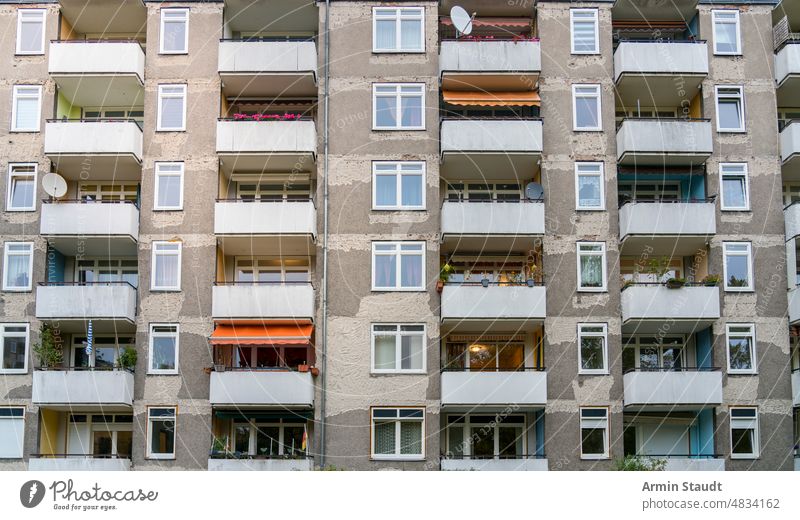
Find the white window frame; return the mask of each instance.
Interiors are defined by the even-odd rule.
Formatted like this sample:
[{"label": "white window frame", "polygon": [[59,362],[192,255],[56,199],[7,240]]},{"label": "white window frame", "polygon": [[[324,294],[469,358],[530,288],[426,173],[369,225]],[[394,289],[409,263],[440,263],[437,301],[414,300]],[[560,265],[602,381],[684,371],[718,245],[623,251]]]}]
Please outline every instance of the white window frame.
[{"label": "white window frame", "polygon": [[[374,460],[424,460],[426,452],[426,411],[424,407],[388,406],[370,407],[370,458]],[[388,418],[378,418],[378,422],[385,422],[394,420],[395,424],[395,454],[375,454],[375,448],[376,434],[375,436],[376,419],[374,416],[374,410],[397,410],[399,416],[399,410],[414,410],[422,412],[422,418],[402,418],[398,417],[394,419]],[[401,443],[400,424],[405,421],[408,422],[421,422],[421,452],[419,455],[415,454],[400,454]]]},{"label": "white window frame", "polygon": [[[726,323],[725,348],[727,370],[729,374],[758,374],[757,359],[756,327],[754,323]],[[749,337],[751,349],[750,351],[751,363],[751,369],[732,369],[730,361],[730,342],[731,336],[736,337]],[[731,327],[736,328],[750,328],[749,333],[743,332],[731,332]]]},{"label": "white window frame", "polygon": [[[579,241],[576,243],[577,285],[577,292],[607,292],[608,281],[607,272],[607,250],[605,242],[599,242]],[[580,260],[582,255],[595,256],[601,256],[602,260],[602,270],[603,283],[601,287],[582,287],[581,266]],[[601,251],[581,251],[581,245],[594,246],[601,246]]]},{"label": "white window frame", "polygon": [[[46,9],[39,9],[21,8],[17,10],[17,22],[16,45],[15,53],[18,55],[41,55],[45,54],[46,28]],[[23,15],[25,14],[32,18],[37,14],[41,19],[37,22],[41,24],[42,28],[41,33],[41,41],[39,50],[31,51],[25,51],[21,48],[22,38]],[[28,20],[24,23],[35,23],[34,20]]]},{"label": "white window frame", "polygon": [[[746,118],[747,116],[744,89],[742,85],[715,85],[715,103],[716,115],[717,133],[746,133]],[[722,127],[720,121],[720,99],[738,99],[741,119],[741,125],[736,128]],[[738,95],[728,94],[724,93],[720,96],[720,90],[738,90]]]},{"label": "white window frame", "polygon": [[[590,132],[602,131],[602,89],[600,84],[572,84],[572,98],[573,120],[573,131]],[[577,103],[578,97],[584,98],[595,97],[597,101],[597,120],[598,126],[594,127],[578,127],[577,108]],[[596,92],[596,96],[591,96],[587,94],[582,94],[579,96],[577,91],[581,88],[593,88]]]},{"label": "white window frame", "polygon": [[[729,429],[730,447],[731,451],[730,455],[731,459],[757,459],[760,455],[760,443],[759,420],[758,408],[749,406],[733,406],[729,408]],[[739,423],[735,429],[753,429],[753,435],[754,453],[748,454],[737,454],[733,453],[733,431],[735,422]],[[746,418],[733,418],[732,409],[747,409],[755,411],[755,417],[750,419]]]},{"label": "white window frame", "polygon": [[[177,323],[151,323],[149,329],[148,352],[147,375],[175,375],[179,373],[180,331],[180,325]],[[174,356],[175,362],[175,369],[159,369],[153,367],[154,353],[154,339],[157,337],[165,337],[174,338],[175,348]],[[154,331],[158,327],[173,327],[175,332],[170,332]]]},{"label": "white window frame", "polygon": [[[9,163],[8,172],[8,176],[6,208],[6,212],[25,212],[36,211],[37,207],[37,202],[36,197],[37,191],[38,163]],[[15,177],[33,177],[33,190],[32,205],[23,207],[12,207],[13,193],[13,189]],[[33,167],[33,173],[21,172],[15,172],[15,169],[21,167]]]},{"label": "white window frame", "polygon": [[[162,132],[180,132],[186,130],[187,118],[187,107],[188,101],[187,88],[187,84],[162,84],[158,86],[157,131]],[[163,106],[162,101],[167,98],[181,98],[183,102],[183,108],[182,123],[181,127],[170,128],[162,126]],[[182,88],[182,94],[172,93],[164,94],[164,89],[169,88]]]},{"label": "white window frame", "polygon": [[[608,327],[606,323],[593,323],[583,322],[577,324],[578,330],[577,342],[578,354],[578,373],[582,375],[605,375],[609,374],[608,351]],[[581,350],[581,342],[584,337],[591,338],[602,338],[603,342],[602,352],[603,358],[603,369],[583,369]],[[584,331],[584,328],[598,328],[602,328],[602,332]]]},{"label": "white window frame", "polygon": [[[381,131],[426,130],[426,89],[424,83],[373,83],[372,88],[372,118],[373,130]],[[413,93],[413,96],[421,95],[421,126],[402,126],[402,96],[412,97],[412,94],[406,93],[401,93],[402,87],[408,87],[411,86],[416,86],[420,87],[420,94]],[[396,126],[378,126],[377,121],[377,97],[388,97],[387,94],[378,95],[378,87],[395,87],[395,105],[397,117],[396,120]]]},{"label": "white window frame", "polygon": [[[427,374],[427,326],[423,323],[373,323],[371,326],[371,372],[378,374]],[[401,341],[403,336],[421,336],[422,340],[422,365],[421,369],[402,369],[402,350]],[[376,357],[375,353],[376,341],[376,336],[395,336],[395,369],[378,369],[375,365]],[[376,331],[375,326],[396,326],[396,331]],[[402,326],[421,326],[423,331],[403,331]]]},{"label": "white window frame", "polygon": [[[721,206],[721,211],[750,211],[750,191],[748,163],[719,163],[720,184]],[[744,177],[744,199],[745,205],[741,207],[727,205],[725,198],[725,194],[724,185],[725,177]],[[725,171],[726,167],[731,170]]]},{"label": "white window frame", "polygon": [[[741,25],[739,9],[716,9],[712,11],[712,24],[714,43],[714,54],[716,55],[731,56],[742,55]],[[724,52],[717,49],[718,36],[717,33],[717,23],[729,24],[734,23],[736,27],[736,50],[731,52]],[[735,13],[735,21],[718,21],[718,15],[722,13]]]},{"label": "white window frame", "polygon": [[[177,406],[163,405],[165,406],[148,406],[147,410],[146,445],[146,459],[152,459],[171,460],[176,458],[175,447],[176,449],[178,444],[177,427],[177,416],[178,410]],[[173,436],[173,453],[153,453],[151,444],[152,440],[150,432],[154,422],[168,420],[160,417],[164,416],[152,417],[150,414],[152,409],[169,409],[173,410],[172,420],[174,425]]]},{"label": "white window frame", "polygon": [[[596,406],[579,407],[579,419],[580,423],[579,428],[580,458],[584,460],[600,460],[610,458],[610,440],[609,417],[609,411],[608,407]],[[603,427],[604,431],[604,454],[587,454],[583,453],[583,440],[582,429],[588,429],[594,422]],[[591,409],[600,409],[605,411],[605,418],[583,418],[583,410],[588,410]]]},{"label": "white window frame", "polygon": [[[425,291],[426,279],[426,242],[422,241],[372,241],[371,253],[372,291],[415,292]],[[404,254],[421,256],[421,286],[413,287],[403,287],[401,284],[401,273],[402,265],[401,258]],[[376,256],[383,256],[395,255],[397,259],[395,263],[396,273],[395,280],[397,285],[393,287],[380,287],[376,285]],[[396,249],[392,252],[376,252],[376,245],[395,245]],[[421,245],[421,251],[418,253],[411,251],[402,252],[402,245]]]},{"label": "white window frame", "polygon": [[[604,162],[598,162],[580,161],[575,163],[574,172],[575,170],[575,184],[576,210],[585,211],[602,211],[606,210],[605,191],[604,166]],[[580,185],[579,181],[581,177],[599,177],[600,195],[600,202],[599,206],[581,206]],[[598,171],[580,171],[582,166],[599,167]]]},{"label": "white window frame", "polygon": [[[0,374],[26,374],[28,371],[28,359],[30,352],[30,327],[29,323],[0,323]],[[25,337],[25,345],[24,368],[20,369],[7,369],[3,368],[4,356],[4,341],[6,337],[12,337],[16,338]],[[25,332],[7,332],[6,327],[25,327]]]},{"label": "white window frame", "polygon": [[[571,54],[584,55],[592,55],[600,53],[599,31],[599,14],[598,9],[570,9],[570,32]],[[575,43],[575,23],[576,21],[575,14],[591,14],[594,25],[594,49],[589,51],[583,50],[576,50]],[[587,18],[586,19],[582,19],[579,21],[591,21]]]},{"label": "white window frame", "polygon": [[[164,8],[161,8],[160,13],[159,53],[172,55],[179,54],[188,54],[189,26],[189,8],[181,8],[168,7]],[[183,21],[185,26],[183,48],[179,50],[169,50],[165,49],[165,37],[166,13],[175,14],[183,14],[182,20],[177,16],[169,21],[172,23],[180,21]]]},{"label": "white window frame", "polygon": [[[372,7],[373,35],[373,53],[425,53],[425,8],[416,6],[402,7]],[[401,20],[420,20],[420,31],[419,49],[404,49],[402,45]],[[378,19],[383,20],[395,20],[395,47],[391,49],[378,49],[377,26]],[[390,16],[387,11],[395,11]],[[384,11],[388,14],[382,14],[378,11]]]},{"label": "white window frame", "polygon": [[[11,460],[22,459],[24,455],[24,445],[25,427],[26,411],[24,406],[2,406],[1,409],[11,409],[22,410],[21,416],[0,416],[0,422],[11,421],[21,421],[21,425],[15,425],[18,433],[18,441],[16,447],[19,451],[14,453],[10,456],[5,455],[0,456],[0,460]],[[2,449],[7,449],[8,445],[4,444]]]},{"label": "white window frame", "polygon": [[[426,163],[423,161],[372,161],[372,209],[378,211],[417,211],[426,210]],[[407,206],[402,204],[402,175],[417,175],[417,173],[408,171],[404,172],[402,169],[403,165],[420,165],[419,175],[421,179],[421,205],[416,206],[412,205]],[[377,203],[377,178],[380,176],[396,176],[396,204],[389,206],[379,206]],[[379,171],[377,167],[379,164],[384,165],[395,165],[395,170],[391,172],[387,170]]]},{"label": "white window frame", "polygon": [[[35,133],[40,132],[42,103],[42,85],[13,85],[12,106],[11,132],[26,133]],[[20,94],[20,89],[36,89],[37,92],[35,98],[37,101],[36,124],[36,128],[19,128],[17,119],[18,115],[17,110],[17,103],[20,98],[34,98],[33,94]]]},{"label": "white window frame", "polygon": [[[3,282],[2,286],[4,291],[9,292],[29,292],[32,290],[33,282],[33,266],[34,246],[34,242],[19,242],[11,241],[4,243],[3,252]],[[8,262],[10,254],[8,245],[24,245],[28,247],[28,285],[24,287],[9,286],[7,283],[7,279],[6,275],[8,270]],[[14,252],[13,255],[20,255],[24,253]]]},{"label": "white window frame", "polygon": [[[182,273],[182,242],[178,241],[153,241],[151,245],[152,250],[151,255],[151,291],[181,291]],[[177,285],[173,286],[156,286],[156,258],[157,254],[170,255],[174,255],[178,257]],[[178,246],[177,252],[166,252],[158,253],[157,246],[166,244]]]},{"label": "white window frame", "polygon": [[[730,242],[723,242],[723,260],[724,290],[727,292],[750,292],[754,291],[754,281],[753,277],[754,271],[753,267],[752,246],[751,242],[741,242],[734,241]],[[727,259],[729,255],[732,256],[746,256],[748,267],[748,285],[740,287],[732,286],[727,285],[729,281],[728,272],[728,264]],[[747,250],[743,252],[739,251],[727,252],[728,245],[745,245]]]},{"label": "white window frame", "polygon": [[[185,167],[183,162],[156,162],[154,168],[155,183],[154,190],[154,211],[176,211],[183,210],[184,192],[184,173]],[[160,206],[158,202],[160,197],[160,177],[179,177],[179,203],[175,206]],[[180,169],[176,172],[168,172],[160,171],[162,166],[178,166]]]}]

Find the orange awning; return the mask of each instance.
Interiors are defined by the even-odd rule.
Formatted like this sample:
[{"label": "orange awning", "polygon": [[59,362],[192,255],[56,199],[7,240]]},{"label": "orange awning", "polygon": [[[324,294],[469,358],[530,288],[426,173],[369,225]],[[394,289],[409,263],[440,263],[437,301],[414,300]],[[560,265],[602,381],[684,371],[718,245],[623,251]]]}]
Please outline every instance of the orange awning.
[{"label": "orange awning", "polygon": [[538,93],[530,91],[516,92],[478,92],[448,91],[446,90],[442,92],[444,102],[449,104],[463,106],[540,106],[540,97]]},{"label": "orange awning", "polygon": [[288,325],[284,324],[268,325],[261,325],[249,324],[245,325],[229,324],[218,324],[210,337],[212,345],[245,345],[310,344],[312,330],[314,325]]},{"label": "orange awning", "polygon": [[[473,19],[473,27],[485,26],[506,27],[530,27],[533,21],[529,18],[517,18],[485,17],[483,18],[477,18]],[[450,17],[441,17],[440,22],[444,25],[452,25],[452,21]]]}]

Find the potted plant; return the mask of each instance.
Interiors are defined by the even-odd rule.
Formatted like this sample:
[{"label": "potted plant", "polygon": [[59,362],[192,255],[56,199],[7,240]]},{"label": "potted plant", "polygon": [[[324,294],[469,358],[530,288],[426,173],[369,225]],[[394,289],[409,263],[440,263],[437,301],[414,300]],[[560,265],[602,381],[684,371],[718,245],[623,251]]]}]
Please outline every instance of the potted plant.
[{"label": "potted plant", "polygon": [[484,271],[482,275],[481,283],[483,287],[488,287],[490,282],[489,277],[488,279],[488,274]]},{"label": "potted plant", "polygon": [[685,279],[681,278],[677,278],[673,277],[674,278],[669,278],[666,282],[666,284],[667,288],[674,289],[680,288],[684,286],[685,284]]},{"label": "potted plant", "polygon": [[654,258],[649,261],[648,268],[648,273],[654,276],[656,282],[663,282],[663,279],[670,269],[669,264],[669,257],[663,256],[659,258]]},{"label": "potted plant", "polygon": [[634,285],[635,283],[634,279],[630,278],[632,279],[623,279],[622,282],[622,288],[623,290],[628,287]]},{"label": "potted plant", "polygon": [[537,280],[541,277],[542,273],[542,269],[534,263],[530,263],[527,269],[528,270],[526,282],[529,287],[535,286]]},{"label": "potted plant", "polygon": [[319,376],[320,372],[320,369],[317,367],[311,367],[310,370],[311,374],[315,377]]},{"label": "potted plant", "polygon": [[436,288],[437,292],[441,293],[443,289],[445,283],[449,280],[450,276],[454,273],[455,269],[447,262],[441,266],[439,278],[437,281]]},{"label": "potted plant", "polygon": [[33,345],[32,349],[37,357],[42,368],[53,368],[61,365],[63,358],[63,350],[56,344],[54,335],[51,327],[47,324],[43,323],[40,327],[39,332],[39,342]]},{"label": "potted plant", "polygon": [[225,364],[223,363],[215,363],[214,366],[214,371],[219,372],[224,372],[226,368]]},{"label": "potted plant", "polygon": [[138,357],[137,351],[132,347],[128,346],[123,348],[123,349],[119,356],[117,363],[118,367],[131,371],[135,369]]},{"label": "potted plant", "polygon": [[719,282],[720,278],[718,275],[710,274],[705,276],[702,280],[703,284],[710,287],[717,286]]},{"label": "potted plant", "polygon": [[224,458],[228,453],[228,438],[224,436],[215,436],[212,441],[212,445],[211,456],[218,456],[222,455]]},{"label": "potted plant", "polygon": [[298,371],[302,373],[306,373],[309,372],[310,367],[309,366],[305,361],[303,363],[299,364],[298,365]]}]

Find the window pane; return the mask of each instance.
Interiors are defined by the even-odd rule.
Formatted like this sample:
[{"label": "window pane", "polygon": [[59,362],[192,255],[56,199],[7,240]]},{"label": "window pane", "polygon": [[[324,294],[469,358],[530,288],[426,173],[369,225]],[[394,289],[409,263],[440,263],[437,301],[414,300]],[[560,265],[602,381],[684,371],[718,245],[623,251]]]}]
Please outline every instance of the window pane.
[{"label": "window pane", "polygon": [[729,339],[729,346],[730,366],[732,370],[749,370],[753,368],[752,363],[752,358],[751,354],[752,350],[751,338],[734,337]]},{"label": "window pane", "polygon": [[375,267],[375,287],[396,287],[396,256],[392,255],[377,255],[374,257]]},{"label": "window pane", "polygon": [[25,369],[26,347],[26,342],[24,337],[4,337],[3,342],[3,350],[2,369]]},{"label": "window pane", "polygon": [[250,427],[249,423],[244,425],[236,425],[234,431],[235,442],[234,445],[234,451],[241,453],[249,453]]},{"label": "window pane", "polygon": [[395,336],[375,336],[375,351],[374,355],[375,359],[375,368],[377,369],[390,370],[395,368],[395,350],[396,340]]},{"label": "window pane", "polygon": [[165,51],[182,51],[186,50],[184,47],[186,35],[186,25],[185,21],[177,21],[173,20],[164,22],[164,39],[163,46]]},{"label": "window pane", "polygon": [[476,457],[494,457],[494,428],[482,426],[471,428],[472,455]]},{"label": "window pane", "polygon": [[151,368],[155,370],[173,370],[176,368],[175,363],[175,337],[170,337],[158,336],[153,338],[153,343],[152,352],[153,358],[151,361]]},{"label": "window pane", "polygon": [[422,206],[422,184],[423,180],[421,175],[402,175],[401,179],[402,193],[402,202],[403,206],[411,206],[418,207]]},{"label": "window pane", "polygon": [[116,346],[101,346],[95,345],[94,349],[95,357],[95,367],[103,367],[110,368],[115,365]]},{"label": "window pane", "polygon": [[176,287],[178,284],[178,276],[179,256],[171,254],[167,255],[163,254],[156,254],[155,279],[155,285],[158,287]]},{"label": "window pane", "polygon": [[159,207],[180,207],[180,176],[176,175],[160,175],[158,178],[158,201],[157,203]]},{"label": "window pane", "polygon": [[582,453],[586,455],[603,455],[605,452],[605,429],[592,429],[582,428],[581,432],[582,440]]},{"label": "window pane", "polygon": [[400,453],[403,455],[422,455],[422,422],[412,421],[404,421],[400,423]]},{"label": "window pane", "polygon": [[722,129],[738,129],[742,127],[741,120],[741,115],[740,104],[738,100],[724,99],[720,99],[718,104],[719,116],[719,124]]},{"label": "window pane", "polygon": [[151,436],[150,441],[151,453],[156,454],[174,454],[174,446],[175,424],[174,420],[155,420],[151,422]]},{"label": "window pane", "polygon": [[381,50],[394,50],[396,43],[396,23],[394,19],[388,20],[376,20],[376,49]]},{"label": "window pane", "polygon": [[755,451],[754,430],[750,429],[743,429],[733,428],[731,432],[732,436],[732,453],[737,454],[753,454]]},{"label": "window pane", "polygon": [[727,281],[728,286],[733,287],[746,287],[749,285],[748,272],[748,256],[742,255],[727,255],[726,260],[728,280]]},{"label": "window pane", "polygon": [[581,287],[596,287],[598,288],[603,286],[602,259],[600,256],[594,255],[591,256],[585,255],[580,256],[581,277],[580,284]]},{"label": "window pane", "polygon": [[718,22],[715,24],[716,34],[715,47],[717,52],[724,53],[732,53],[737,51],[738,47],[736,35],[736,23],[722,23]]},{"label": "window pane", "polygon": [[[42,52],[43,23],[40,21],[23,20],[21,25],[20,44],[20,51],[25,52]],[[24,16],[24,14],[20,12],[20,16]]]},{"label": "window pane", "polygon": [[34,98],[26,97],[17,99],[16,114],[16,129],[38,129],[39,125],[39,122],[37,118],[38,114],[39,101],[38,97]]},{"label": "window pane", "polygon": [[403,50],[421,50],[421,28],[422,22],[418,20],[401,20],[401,46]]},{"label": "window pane", "polygon": [[376,206],[397,206],[397,187],[396,176],[392,175],[382,175],[376,175]]},{"label": "window pane", "polygon": [[499,456],[502,458],[513,458],[523,455],[523,431],[521,427],[513,427],[501,425],[498,429],[499,445]]},{"label": "window pane", "polygon": [[161,99],[161,127],[167,129],[179,129],[183,127],[183,113],[184,99],[181,97],[169,97]]},{"label": "window pane", "polygon": [[576,108],[576,123],[578,128],[594,128],[599,127],[598,110],[597,98],[593,97],[577,97],[575,102]]},{"label": "window pane", "polygon": [[304,433],[304,426],[284,426],[284,437],[283,454],[290,456],[301,456],[306,452],[302,448],[302,444]]},{"label": "window pane", "polygon": [[746,208],[746,196],[745,194],[746,186],[744,177],[725,176],[723,179],[723,194],[725,205],[726,207],[735,208]]},{"label": "window pane", "polygon": [[413,288],[422,286],[422,257],[419,255],[401,255],[401,286],[405,288]]},{"label": "window pane", "polygon": [[600,337],[585,337],[581,339],[581,368],[585,370],[604,370],[604,365],[603,346],[604,340]]},{"label": "window pane", "polygon": [[401,336],[401,368],[405,370],[422,370],[423,339],[422,335],[414,335],[412,336]]},{"label": "window pane", "polygon": [[375,455],[389,455],[395,453],[395,422],[377,422],[375,425]]},{"label": "window pane", "polygon": [[405,96],[401,98],[402,120],[402,127],[417,127],[422,126],[422,98],[419,96]]},{"label": "window pane", "polygon": [[574,48],[576,52],[596,52],[595,41],[595,25],[594,21],[583,21],[575,20],[573,24],[573,30]]},{"label": "window pane", "polygon": [[375,98],[376,124],[379,127],[397,127],[396,101],[396,97],[379,96]]},{"label": "window pane", "polygon": [[275,426],[259,426],[257,430],[256,443],[256,455],[265,456],[274,456],[279,454],[280,447],[279,442],[279,427]]},{"label": "window pane", "polygon": [[579,189],[579,206],[584,207],[601,207],[600,182],[600,176],[587,176],[583,175],[578,177]]},{"label": "window pane", "polygon": [[[132,431],[117,431],[117,456],[124,458],[131,458],[132,452]],[[119,422],[120,415],[117,418]]]},{"label": "window pane", "polygon": [[29,254],[12,254],[7,256],[6,286],[10,288],[28,288],[30,280],[30,275],[28,271],[29,265]]},{"label": "window pane", "polygon": [[32,177],[12,177],[11,209],[26,208],[30,208],[34,206],[35,185]]}]

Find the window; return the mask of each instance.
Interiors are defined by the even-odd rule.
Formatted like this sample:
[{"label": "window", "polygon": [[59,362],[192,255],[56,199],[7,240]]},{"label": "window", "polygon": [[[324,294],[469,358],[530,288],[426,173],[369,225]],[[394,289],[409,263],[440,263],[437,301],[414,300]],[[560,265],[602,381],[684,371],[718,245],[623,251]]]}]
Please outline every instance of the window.
[{"label": "window", "polygon": [[89,258],[81,260],[79,258],[76,263],[75,276],[75,280],[82,284],[88,284],[116,282],[126,282],[135,288],[138,287],[138,260],[135,258],[128,258],[110,259],[106,258]]},{"label": "window", "polygon": [[188,52],[188,21],[189,9],[171,9],[161,9],[161,30],[160,53],[165,54],[184,54]]},{"label": "window", "polygon": [[731,446],[731,458],[742,459],[749,459],[758,458],[760,442],[759,437],[758,414],[757,408],[731,407],[730,412]]},{"label": "window", "polygon": [[126,348],[135,348],[135,338],[131,336],[127,336],[103,335],[95,334],[93,338],[93,343],[91,352],[86,352],[87,338],[84,336],[73,335],[69,363],[74,367],[94,367],[110,369],[118,365],[119,354]]},{"label": "window", "polygon": [[[236,198],[243,201],[253,201],[276,202],[288,201],[291,202],[308,202],[311,198],[312,188],[310,182],[306,181],[283,180],[277,176],[270,175],[270,180],[265,179],[260,183],[258,177],[253,176],[253,180],[249,181],[239,181],[235,182],[236,190]],[[246,174],[241,177],[247,178]]]},{"label": "window", "polygon": [[603,459],[609,457],[608,411],[608,408],[595,408],[580,408],[580,415],[581,441],[581,459]]},{"label": "window", "polygon": [[12,122],[11,131],[16,132],[40,132],[41,103],[41,97],[42,87],[39,85],[17,85],[13,87],[12,114]]},{"label": "window", "polygon": [[96,201],[121,201],[138,202],[139,196],[139,187],[136,183],[126,184],[116,184],[112,182],[106,183],[101,183],[81,182],[79,185],[79,199],[85,202]]},{"label": "window", "polygon": [[424,8],[420,7],[400,8],[393,8],[375,7],[373,11],[373,52],[424,52]]},{"label": "window", "polygon": [[599,53],[598,9],[573,9],[570,11],[571,33],[571,52],[574,54],[595,54]]},{"label": "window", "polygon": [[424,459],[424,408],[373,408],[371,412],[372,418],[372,436],[371,455],[373,459],[394,460],[403,459],[420,460]]},{"label": "window", "polygon": [[307,453],[307,446],[308,437],[305,423],[289,419],[237,419],[233,419],[233,450],[238,453],[267,458],[305,458]]},{"label": "window", "polygon": [[181,289],[181,260],[182,244],[179,242],[153,242],[151,290],[178,291]]},{"label": "window", "polygon": [[601,110],[601,92],[600,85],[573,85],[572,89],[573,93],[573,122],[575,131],[602,131]]},{"label": "window", "polygon": [[175,324],[151,324],[150,329],[148,374],[178,374],[179,340],[179,325]]},{"label": "window", "polygon": [[45,53],[45,24],[46,10],[42,9],[19,9],[17,12],[18,17],[17,26],[16,54],[21,55],[36,55]]},{"label": "window", "polygon": [[183,183],[184,163],[180,162],[174,163],[155,163],[155,185],[154,210],[181,210],[183,202]]},{"label": "window", "polygon": [[423,84],[373,84],[373,130],[424,130],[424,101],[425,97]]},{"label": "window", "polygon": [[67,436],[67,446],[77,446],[79,453],[86,453],[101,458],[115,457],[130,459],[132,452],[132,441],[133,419],[132,415],[118,414],[89,415],[85,414],[69,414],[69,426]]},{"label": "window", "polygon": [[516,459],[525,457],[527,453],[527,437],[530,433],[535,435],[534,428],[528,430],[524,415],[511,415],[505,413],[495,415],[489,414],[481,415],[447,416],[446,439],[446,452],[448,457],[459,459]]},{"label": "window", "polygon": [[147,457],[153,459],[175,459],[176,424],[176,408],[172,407],[154,408],[148,408],[148,426]]},{"label": "window", "polygon": [[718,132],[745,132],[745,114],[742,87],[724,87],[716,86],[717,115],[717,128]]},{"label": "window", "polygon": [[373,209],[380,210],[425,210],[425,164],[421,162],[373,162]]},{"label": "window", "polygon": [[[445,367],[449,370],[480,371],[495,372],[520,371],[526,369],[525,340],[525,335],[493,335],[489,337],[456,335],[448,337],[446,344]],[[543,369],[543,346],[540,338],[535,338],[529,362],[530,368]]]},{"label": "window", "polygon": [[4,247],[3,284],[3,290],[8,291],[30,291],[32,288],[32,282],[31,278],[33,259],[33,242],[6,242]]},{"label": "window", "polygon": [[372,242],[372,261],[373,267],[372,290],[424,290],[425,282],[425,242]]},{"label": "window", "polygon": [[607,325],[606,323],[599,324],[578,324],[579,371],[579,374],[608,374]]},{"label": "window", "polygon": [[0,341],[2,349],[0,353],[0,374],[23,374],[27,373],[27,350],[29,342],[29,326],[26,322],[21,324],[0,324]]},{"label": "window", "polygon": [[159,97],[158,118],[157,131],[185,131],[186,107],[186,85],[159,85],[158,93]]},{"label": "window", "polygon": [[578,276],[578,291],[587,291],[602,292],[607,290],[606,281],[606,259],[605,255],[606,249],[605,243],[601,242],[577,242],[578,262],[577,261]]},{"label": "window", "polygon": [[34,163],[28,164],[9,164],[9,178],[6,211],[36,211],[36,184],[38,165]]},{"label": "window", "polygon": [[748,242],[723,242],[724,268],[724,289],[727,291],[753,291],[753,271],[751,253],[751,244]]},{"label": "window", "polygon": [[755,344],[755,326],[752,324],[728,324],[726,327],[726,336],[728,355],[728,372],[732,374],[755,374],[757,370],[756,365]]},{"label": "window", "polygon": [[235,257],[235,282],[239,284],[250,283],[310,283],[310,259],[306,257]]},{"label": "window", "polygon": [[400,372],[425,373],[426,345],[426,334],[424,325],[404,325],[372,324],[372,371],[378,373],[385,372],[389,373]]},{"label": "window", "polygon": [[23,455],[24,425],[24,408],[20,407],[0,407],[0,459],[21,459]]},{"label": "window", "polygon": [[660,334],[654,336],[636,336],[623,339],[623,354],[622,358],[623,372],[633,369],[648,371],[679,371],[683,368],[690,366],[691,360],[686,351],[685,338],[681,336],[664,336]]},{"label": "window", "polygon": [[581,210],[605,210],[603,163],[597,162],[575,162],[576,188],[576,209]]},{"label": "window", "polygon": [[712,10],[713,25],[714,53],[718,55],[737,55],[741,54],[741,50],[740,23],[738,10]]},{"label": "window", "polygon": [[750,209],[749,198],[749,187],[748,168],[746,163],[720,163],[720,172],[722,188],[721,207],[722,210],[744,210],[746,211]]}]

